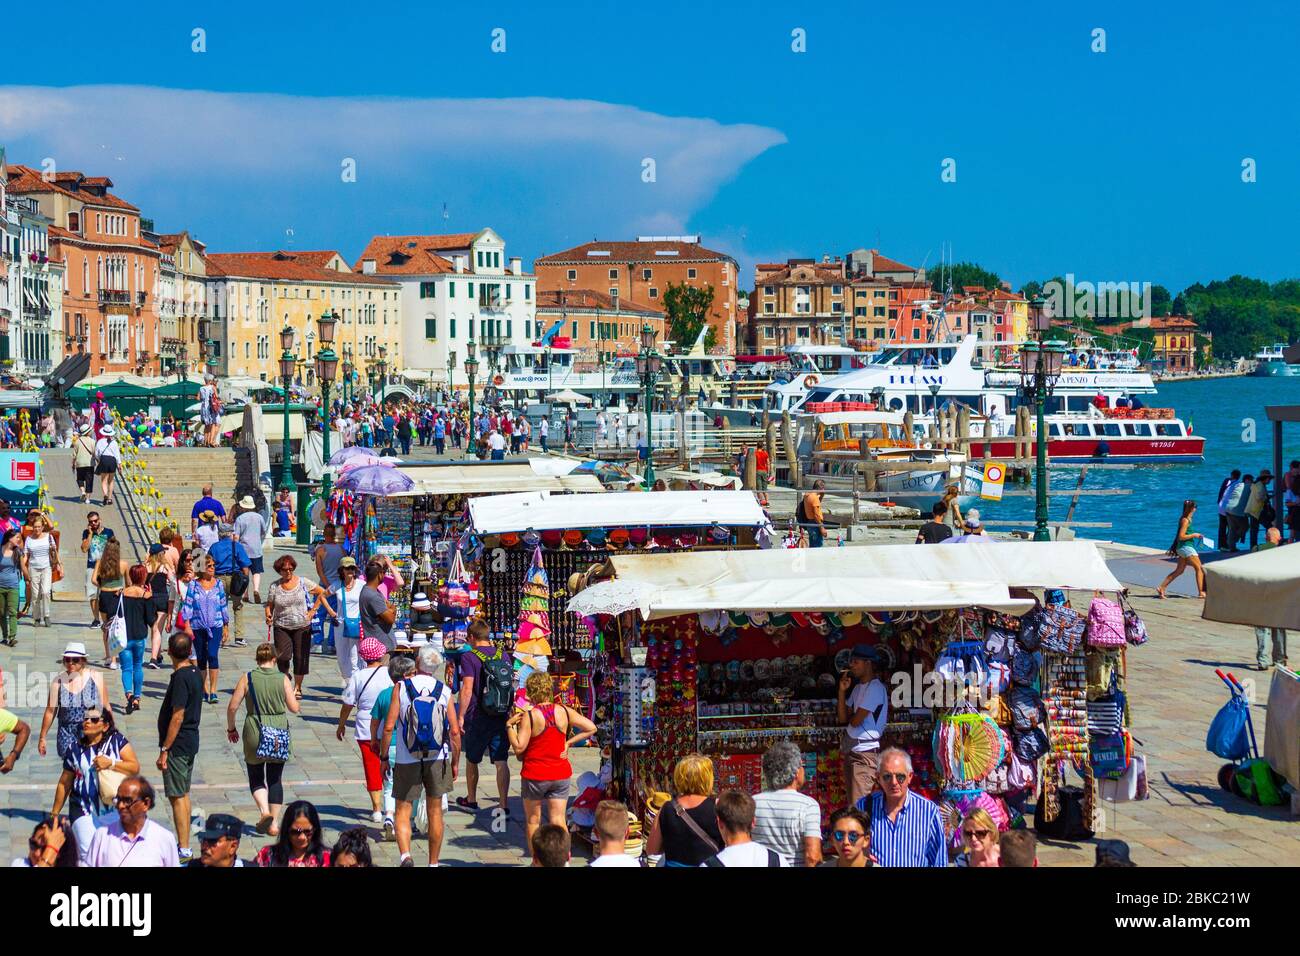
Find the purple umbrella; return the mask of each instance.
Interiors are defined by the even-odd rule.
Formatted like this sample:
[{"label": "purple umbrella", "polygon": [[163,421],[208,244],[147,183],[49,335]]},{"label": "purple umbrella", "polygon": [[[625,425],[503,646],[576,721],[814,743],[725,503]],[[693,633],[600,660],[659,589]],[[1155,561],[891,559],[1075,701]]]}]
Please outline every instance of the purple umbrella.
[{"label": "purple umbrella", "polygon": [[337,487],[361,494],[376,495],[387,495],[407,491],[414,487],[414,479],[394,468],[369,465],[349,470],[338,479]]},{"label": "purple umbrella", "polygon": [[351,445],[343,448],[333,454],[330,459],[329,464],[333,466],[340,466],[352,459],[359,456],[373,456],[373,450],[357,445]]}]

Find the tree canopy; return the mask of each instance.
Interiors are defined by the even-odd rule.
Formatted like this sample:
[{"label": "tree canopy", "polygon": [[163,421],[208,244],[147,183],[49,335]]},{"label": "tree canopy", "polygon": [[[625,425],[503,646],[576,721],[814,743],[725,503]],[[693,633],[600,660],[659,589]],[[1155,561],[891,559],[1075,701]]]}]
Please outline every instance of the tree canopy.
[{"label": "tree canopy", "polygon": [[[714,299],[714,290],[712,286],[696,287],[684,283],[674,284],[670,283],[664,292],[662,298],[669,338],[675,342],[678,350],[683,351],[689,350],[707,323],[707,318]],[[704,341],[705,350],[712,348],[716,343],[716,331],[710,327]]]}]

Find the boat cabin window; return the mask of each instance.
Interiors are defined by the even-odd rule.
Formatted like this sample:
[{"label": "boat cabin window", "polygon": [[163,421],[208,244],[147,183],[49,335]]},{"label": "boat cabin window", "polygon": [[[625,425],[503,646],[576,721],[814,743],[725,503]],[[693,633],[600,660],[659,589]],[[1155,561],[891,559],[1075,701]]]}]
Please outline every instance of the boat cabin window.
[{"label": "boat cabin window", "polygon": [[1081,437],[1091,437],[1092,433],[1092,428],[1090,424],[1085,422],[1075,422],[1064,424],[1064,432],[1065,436]]},{"label": "boat cabin window", "polygon": [[1163,437],[1182,437],[1184,434],[1182,423],[1172,422],[1170,423],[1156,423],[1156,435]]},{"label": "boat cabin window", "polygon": [[1124,427],[1126,435],[1140,437],[1151,437],[1151,426],[1146,423],[1126,423]]},{"label": "boat cabin window", "polygon": [[945,365],[951,362],[956,352],[956,346],[948,348],[885,348],[871,360],[871,365],[905,365],[936,366]]},{"label": "boat cabin window", "polygon": [[1049,426],[1049,436],[1052,437],[1058,438],[1062,436],[1062,425],[1055,423],[1051,423]]},{"label": "boat cabin window", "polygon": [[1121,437],[1121,424],[1112,422],[1096,423],[1095,427],[1097,434],[1107,437]]}]

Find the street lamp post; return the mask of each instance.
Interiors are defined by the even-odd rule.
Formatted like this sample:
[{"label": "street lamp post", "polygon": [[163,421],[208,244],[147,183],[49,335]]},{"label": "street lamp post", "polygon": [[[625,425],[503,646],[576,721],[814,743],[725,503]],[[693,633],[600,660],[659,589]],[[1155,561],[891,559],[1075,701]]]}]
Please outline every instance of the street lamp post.
[{"label": "street lamp post", "polygon": [[644,411],[646,446],[646,463],[644,471],[644,481],[648,490],[655,480],[653,461],[652,412],[652,398],[656,382],[662,363],[662,357],[655,349],[656,333],[647,322],[641,332],[641,349],[636,359],[636,367],[645,391],[645,407]]},{"label": "street lamp post", "polygon": [[456,352],[449,349],[447,361],[448,380],[447,389],[447,403],[449,406],[452,404],[454,392],[454,371],[456,363]]},{"label": "street lamp post", "polygon": [[349,404],[353,371],[354,367],[352,350],[350,345],[343,346],[343,360],[342,365],[343,377],[341,387],[341,393],[342,399],[345,405]]},{"label": "street lamp post", "polygon": [[475,378],[479,364],[479,360],[475,357],[476,343],[471,339],[467,344],[467,357],[464,363],[464,367],[468,380],[469,398],[468,402],[469,420],[468,438],[466,448],[466,455],[470,454],[475,448],[477,438],[474,417]]},{"label": "street lamp post", "polygon": [[380,381],[379,403],[382,410],[386,386],[388,366],[386,361],[387,347],[382,344],[378,346],[379,361],[378,366]]},{"label": "street lamp post", "polygon": [[296,367],[297,359],[292,350],[295,332],[287,323],[280,333],[282,352],[280,367],[284,390],[284,418],[282,462],[279,489],[297,490],[292,474],[292,463],[290,439],[289,409],[290,401],[290,389]]},{"label": "street lamp post", "polygon": [[[322,452],[323,462],[328,465],[330,457],[330,435],[331,425],[330,390],[337,373],[339,360],[332,347],[338,318],[335,312],[329,310],[322,313],[317,320],[319,346],[316,357],[316,374],[321,387],[322,399],[321,409],[323,430],[323,445]],[[331,488],[331,476],[327,470],[322,476],[321,499],[328,501]]]},{"label": "street lamp post", "polygon": [[1047,459],[1047,438],[1045,420],[1045,403],[1052,393],[1062,368],[1065,346],[1058,341],[1048,341],[1046,337],[1051,328],[1051,314],[1046,302],[1039,297],[1030,302],[1031,326],[1037,334],[1037,341],[1022,345],[1020,355],[1022,388],[1026,398],[1031,398],[1035,405],[1036,417],[1035,447],[1036,451],[1035,485],[1036,496],[1034,541],[1051,541],[1051,536],[1048,528]]}]

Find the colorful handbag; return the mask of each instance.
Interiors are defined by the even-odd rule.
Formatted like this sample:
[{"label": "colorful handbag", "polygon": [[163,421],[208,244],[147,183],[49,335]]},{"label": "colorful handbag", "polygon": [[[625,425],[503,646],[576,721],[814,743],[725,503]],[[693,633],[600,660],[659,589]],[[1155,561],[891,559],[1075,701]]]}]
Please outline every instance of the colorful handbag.
[{"label": "colorful handbag", "polygon": [[1021,649],[1028,651],[1034,651],[1038,649],[1040,644],[1044,610],[1043,606],[1037,606],[1025,614],[1021,621],[1021,627],[1016,636],[1017,643]]},{"label": "colorful handbag", "polygon": [[1088,611],[1086,630],[1087,643],[1091,646],[1106,647],[1121,647],[1126,643],[1124,611],[1119,604],[1108,599],[1094,596]]},{"label": "colorful handbag", "polygon": [[1091,738],[1089,745],[1089,762],[1095,774],[1102,775],[1108,774],[1115,775],[1124,773],[1128,769],[1132,755],[1132,737],[1126,732]]},{"label": "colorful handbag", "polygon": [[1070,608],[1058,605],[1043,608],[1040,613],[1040,620],[1038,632],[1040,644],[1043,650],[1059,654],[1073,654],[1081,645],[1087,625],[1085,618]]},{"label": "colorful handbag", "polygon": [[290,733],[288,729],[263,725],[253,685],[253,673],[249,672],[247,682],[247,690],[249,701],[252,706],[254,718],[258,728],[258,740],[255,752],[258,757],[268,761],[285,762],[290,758]]},{"label": "colorful handbag", "polygon": [[1039,694],[1030,687],[1018,686],[1012,689],[1009,696],[1009,707],[1011,712],[1013,726],[1017,732],[1025,732],[1041,725],[1046,717],[1043,701]]},{"label": "colorful handbag", "polygon": [[1149,638],[1144,622],[1141,618],[1125,599],[1123,605],[1124,628],[1126,641],[1133,646],[1140,646],[1146,643]]},{"label": "colorful handbag", "polygon": [[1126,695],[1118,689],[1118,671],[1112,671],[1109,692],[1101,697],[1086,703],[1087,715],[1087,724],[1089,735],[1095,737],[1116,735],[1123,729],[1126,705]]},{"label": "colorful handbag", "polygon": [[1011,679],[1013,684],[1023,686],[1033,686],[1038,680],[1041,671],[1042,657],[1038,651],[1020,653],[1014,656],[1011,661]]}]

